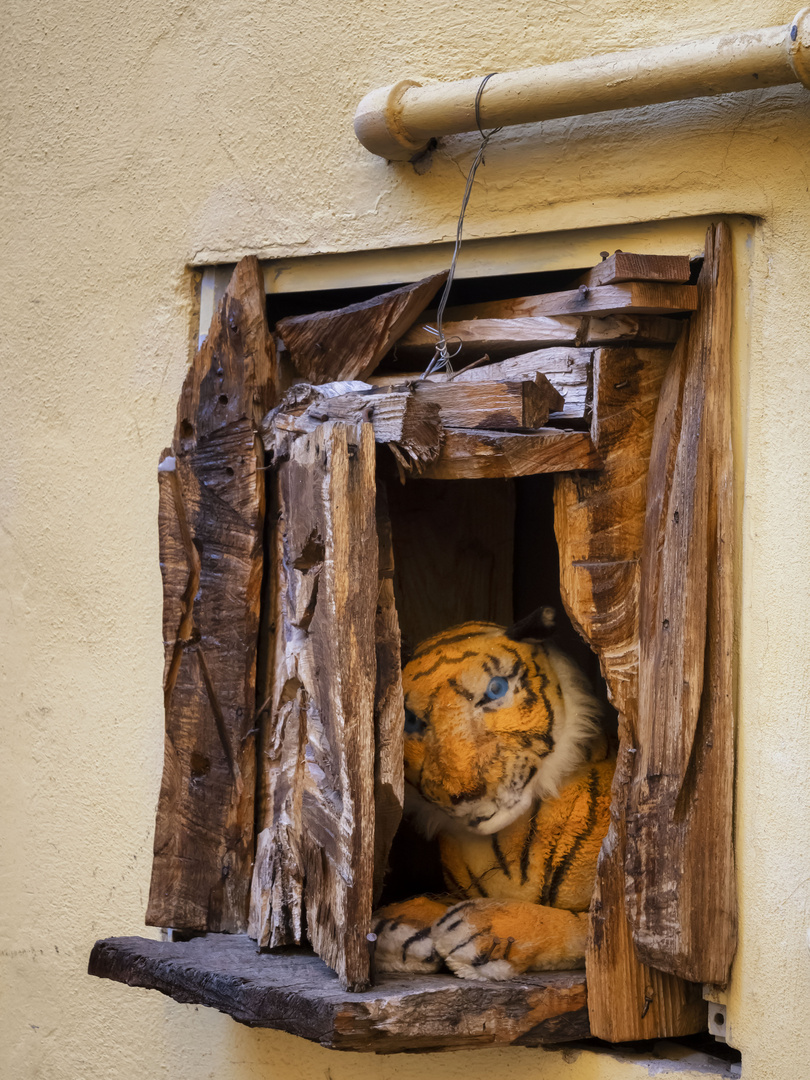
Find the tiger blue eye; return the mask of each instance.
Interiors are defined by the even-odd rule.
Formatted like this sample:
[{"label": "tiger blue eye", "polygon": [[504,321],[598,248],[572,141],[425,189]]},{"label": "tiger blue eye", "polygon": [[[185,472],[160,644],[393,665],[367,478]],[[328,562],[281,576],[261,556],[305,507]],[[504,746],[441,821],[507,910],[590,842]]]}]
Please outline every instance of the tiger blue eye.
[{"label": "tiger blue eye", "polygon": [[415,715],[411,710],[406,708],[405,711],[404,730],[406,734],[421,734],[427,728],[427,723]]},{"label": "tiger blue eye", "polygon": [[484,696],[491,701],[502,698],[507,692],[509,685],[507,679],[502,677],[495,677],[491,679]]}]

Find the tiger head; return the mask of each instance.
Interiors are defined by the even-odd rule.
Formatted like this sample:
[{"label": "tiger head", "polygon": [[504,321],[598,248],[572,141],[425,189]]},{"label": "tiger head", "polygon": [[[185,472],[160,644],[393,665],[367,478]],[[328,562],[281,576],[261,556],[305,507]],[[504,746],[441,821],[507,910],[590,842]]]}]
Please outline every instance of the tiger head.
[{"label": "tiger head", "polygon": [[582,673],[570,658],[546,641],[522,639],[515,631],[490,623],[469,622],[446,630],[421,643],[402,673],[405,702],[405,770],[409,809],[426,833],[458,829],[483,834],[495,834],[530,809],[535,800],[556,795],[559,786],[582,762],[589,742],[598,734],[601,708]]}]

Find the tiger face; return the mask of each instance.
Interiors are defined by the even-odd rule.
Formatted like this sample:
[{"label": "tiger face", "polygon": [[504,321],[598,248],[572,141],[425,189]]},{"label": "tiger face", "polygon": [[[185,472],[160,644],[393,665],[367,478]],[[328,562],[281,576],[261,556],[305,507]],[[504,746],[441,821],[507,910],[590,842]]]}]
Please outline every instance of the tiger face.
[{"label": "tiger face", "polygon": [[405,698],[405,777],[418,801],[425,801],[444,814],[446,825],[486,835],[496,833],[530,809],[535,800],[556,793],[557,786],[579,762],[579,749],[594,735],[599,707],[572,661],[550,645],[539,641],[515,640],[501,626],[485,623],[467,623],[444,631],[422,643],[402,673]]}]

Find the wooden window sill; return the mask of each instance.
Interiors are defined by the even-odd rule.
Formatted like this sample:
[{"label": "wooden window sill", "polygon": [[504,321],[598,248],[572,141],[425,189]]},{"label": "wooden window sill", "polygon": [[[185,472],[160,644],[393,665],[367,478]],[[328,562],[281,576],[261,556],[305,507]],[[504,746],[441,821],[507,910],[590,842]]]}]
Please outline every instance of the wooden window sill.
[{"label": "wooden window sill", "polygon": [[254,941],[243,935],[210,934],[184,942],[159,941],[137,937],[110,938],[96,942],[89,963],[89,974],[136,986],[158,990],[178,1001],[215,1007],[243,1024],[286,1031],[337,1050],[387,1052],[501,1045],[539,1046],[580,1039],[590,1035],[584,971],[535,973],[512,981],[495,983],[462,981],[449,974],[418,976],[384,975],[369,992],[352,993],[342,990],[335,974],[317,957],[294,949],[258,955]]}]

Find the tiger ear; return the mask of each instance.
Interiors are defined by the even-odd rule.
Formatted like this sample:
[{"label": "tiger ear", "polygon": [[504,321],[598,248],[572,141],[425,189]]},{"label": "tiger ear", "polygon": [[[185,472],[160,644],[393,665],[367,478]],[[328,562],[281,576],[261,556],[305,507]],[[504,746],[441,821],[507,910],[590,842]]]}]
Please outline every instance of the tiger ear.
[{"label": "tiger ear", "polygon": [[555,631],[556,610],[550,606],[541,606],[522,619],[514,623],[504,631],[506,637],[512,640],[519,641],[526,639],[540,639],[550,637]]}]

